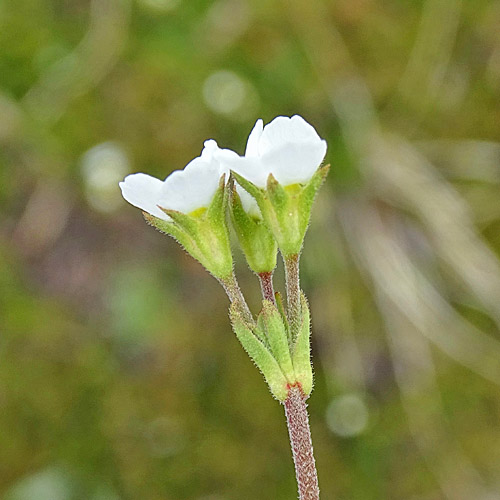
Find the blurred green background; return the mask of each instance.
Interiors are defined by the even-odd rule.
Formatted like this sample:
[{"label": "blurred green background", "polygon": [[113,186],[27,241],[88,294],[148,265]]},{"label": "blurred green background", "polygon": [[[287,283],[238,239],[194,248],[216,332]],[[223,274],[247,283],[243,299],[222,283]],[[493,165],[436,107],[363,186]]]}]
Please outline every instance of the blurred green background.
[{"label": "blurred green background", "polygon": [[[240,153],[256,119],[301,113],[329,143],[330,176],[316,203],[301,262],[303,286],[312,306],[315,390],[308,404],[323,499],[488,500],[500,498],[500,143],[500,1],[420,0],[257,1],[231,0],[0,0],[0,497],[9,500],[220,500],[297,498],[284,414],[229,329],[226,298],[218,283],[172,241],[147,226],[138,211],[122,200],[117,183],[128,173],[142,171],[162,178],[198,155],[209,137]],[[235,246],[237,274],[255,312],[258,307],[258,285]],[[282,268],[278,269],[276,285],[282,287]]]}]

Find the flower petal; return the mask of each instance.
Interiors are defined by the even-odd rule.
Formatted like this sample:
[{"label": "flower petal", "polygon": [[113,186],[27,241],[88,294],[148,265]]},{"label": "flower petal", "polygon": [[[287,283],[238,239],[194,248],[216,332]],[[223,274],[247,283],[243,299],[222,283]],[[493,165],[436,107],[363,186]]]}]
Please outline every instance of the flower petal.
[{"label": "flower petal", "polygon": [[258,218],[262,218],[261,212],[255,199],[243,188],[237,184],[236,189],[241,200],[242,205],[246,213],[253,216]]},{"label": "flower petal", "polygon": [[261,161],[264,171],[272,173],[278,182],[284,186],[297,183],[307,183],[311,178],[319,167],[325,156],[327,147],[326,141],[320,139],[318,142],[314,141],[303,143],[290,143],[271,149],[261,157]]},{"label": "flower petal", "polygon": [[213,159],[208,161],[201,157],[197,157],[188,164],[184,170],[178,170],[169,175],[162,185],[160,206],[170,209],[179,211],[187,214],[199,208],[208,207],[219,185],[220,173],[220,166],[218,162]]},{"label": "flower petal", "polygon": [[296,115],[290,118],[282,116],[276,118],[262,129],[262,120],[258,120],[248,139],[246,157],[240,157],[235,154],[220,156],[221,161],[226,167],[238,173],[259,187],[265,188],[269,174],[273,174],[280,184],[285,185],[297,183],[305,183],[309,180],[320,165],[326,153],[326,142],[320,138],[315,129],[300,116]]},{"label": "flower petal", "polygon": [[245,153],[245,157],[254,157],[259,155],[259,143],[263,130],[263,119],[258,119],[255,124],[248,138]]},{"label": "flower petal", "polygon": [[217,143],[214,139],[209,139],[204,142],[204,147],[201,154],[201,158],[208,162],[211,162],[216,154],[220,149]]},{"label": "flower petal", "polygon": [[158,208],[158,204],[163,184],[161,180],[143,173],[137,173],[126,176],[123,182],[119,183],[124,199],[134,206],[152,215],[164,220],[171,220],[168,216]]},{"label": "flower petal", "polygon": [[276,117],[275,119],[264,127],[259,143],[259,152],[261,156],[275,149],[292,144],[316,144],[322,141],[315,129],[300,116],[295,115],[291,118],[283,116]]},{"label": "flower petal", "polygon": [[[280,184],[285,185],[308,182],[321,163],[326,153],[326,142],[320,138],[315,129],[300,116],[296,115],[291,118],[280,116],[264,127],[262,119],[257,120],[248,138],[245,157],[241,157],[231,150],[219,148],[216,141],[212,140],[205,141],[201,155],[193,160],[182,170],[175,171],[163,181],[144,174],[134,174],[126,177],[120,185],[124,198],[133,205],[157,217],[166,220],[171,219],[160,210],[158,206],[187,213],[209,205],[218,187],[221,175],[233,170],[261,188],[265,188],[269,174],[273,174]],[[259,212],[255,200],[245,191],[238,186],[245,210],[255,214]]]},{"label": "flower petal", "polygon": [[[217,147],[211,149],[211,161],[216,162],[219,166],[219,178],[222,174],[226,174],[226,182],[229,177],[229,173],[231,169],[231,165],[240,158],[238,154],[232,150],[226,149],[222,149],[218,147],[216,142],[211,140],[204,143],[206,148],[208,142],[214,142]],[[203,158],[203,152],[202,155]]]},{"label": "flower petal", "polygon": [[257,157],[241,157],[237,156],[227,156],[221,157],[221,161],[225,168],[232,170],[244,177],[258,187],[264,188],[267,182],[268,172],[265,164]]}]

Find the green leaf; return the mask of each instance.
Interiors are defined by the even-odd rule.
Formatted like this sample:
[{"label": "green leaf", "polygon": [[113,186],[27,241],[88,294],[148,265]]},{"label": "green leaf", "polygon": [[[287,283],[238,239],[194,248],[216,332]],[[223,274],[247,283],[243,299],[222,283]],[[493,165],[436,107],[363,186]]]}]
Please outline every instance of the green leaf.
[{"label": "green leaf", "polygon": [[257,336],[253,332],[249,326],[243,319],[237,308],[232,304],[230,308],[230,317],[233,329],[238,339],[247,353],[262,373],[268,384],[272,393],[278,400],[283,401],[288,397],[288,382],[283,373],[277,361]]},{"label": "green leaf", "polygon": [[284,305],[282,294],[280,292],[276,292],[275,295],[276,305],[281,317],[286,330],[288,342],[291,349],[291,342],[292,340],[290,327],[288,321],[288,319]]},{"label": "green leaf", "polygon": [[313,374],[310,356],[310,336],[311,332],[310,325],[310,314],[307,300],[303,293],[301,293],[301,312],[302,320],[301,325],[292,353],[292,360],[295,372],[296,379],[301,385],[303,391],[306,396],[309,396],[312,391],[313,385]]},{"label": "green leaf", "polygon": [[259,314],[257,318],[257,324],[255,329],[255,333],[258,337],[261,340],[268,350],[270,350],[270,346],[267,337],[266,327],[265,327],[263,315]]},{"label": "green leaf", "polygon": [[262,319],[269,345],[274,356],[290,384],[294,383],[296,379],[292,362],[288,340],[287,332],[280,313],[274,304],[268,300],[264,300],[262,310],[258,318]]}]

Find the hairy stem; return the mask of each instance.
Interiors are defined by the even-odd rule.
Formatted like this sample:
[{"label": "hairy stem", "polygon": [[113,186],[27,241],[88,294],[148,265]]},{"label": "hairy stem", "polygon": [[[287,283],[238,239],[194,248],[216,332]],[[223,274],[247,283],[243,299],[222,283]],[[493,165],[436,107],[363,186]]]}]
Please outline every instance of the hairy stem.
[{"label": "hairy stem", "polygon": [[300,500],[319,500],[319,488],[311,438],[307,408],[304,396],[299,387],[292,387],[289,392],[289,396],[284,402],[285,411],[293,456]]},{"label": "hairy stem", "polygon": [[270,301],[274,304],[276,304],[274,291],[273,280],[273,271],[260,273],[258,275],[260,283],[263,298]]},{"label": "hairy stem", "polygon": [[219,279],[231,303],[237,304],[246,320],[253,324],[254,320],[253,317],[240,288],[236,277],[233,272],[233,274],[227,278],[223,279]]},{"label": "hairy stem", "polygon": [[292,341],[294,341],[300,328],[301,320],[300,290],[299,273],[299,254],[294,254],[284,258],[285,270],[286,286],[287,302],[288,318],[291,330]]}]

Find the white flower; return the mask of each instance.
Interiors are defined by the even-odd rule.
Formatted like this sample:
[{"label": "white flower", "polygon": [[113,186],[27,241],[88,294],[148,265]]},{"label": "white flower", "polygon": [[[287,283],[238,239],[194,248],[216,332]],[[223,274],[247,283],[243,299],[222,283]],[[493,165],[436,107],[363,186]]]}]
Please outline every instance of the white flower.
[{"label": "white flower", "polygon": [[224,171],[220,163],[214,156],[214,152],[221,151],[215,140],[209,140],[204,143],[204,148],[200,157],[195,158],[182,170],[173,171],[164,181],[143,173],[138,173],[129,175],[119,183],[124,199],[133,205],[154,216],[167,221],[171,219],[159,207],[170,209],[188,214],[202,207],[208,207],[218,187],[220,178]]},{"label": "white flower", "polygon": [[[272,173],[278,182],[284,186],[297,183],[306,183],[313,175],[321,163],[326,153],[326,142],[320,138],[314,128],[300,116],[296,115],[291,118],[280,116],[264,127],[261,118],[257,121],[248,139],[245,155],[242,157],[229,149],[220,149],[214,140],[205,141],[201,156],[194,159],[182,170],[174,171],[163,181],[142,173],[128,175],[120,185],[123,197],[131,204],[154,216],[167,221],[171,219],[159,207],[174,210],[188,214],[202,207],[208,207],[217,189],[221,175],[232,169],[259,187],[265,187],[268,176]],[[254,198],[241,187],[236,186],[245,210],[255,215],[260,215],[260,211]]]},{"label": "white flower", "polygon": [[234,171],[261,188],[266,187],[268,177],[271,173],[282,186],[298,183],[307,183],[319,167],[326,153],[326,141],[320,138],[315,129],[300,116],[296,115],[290,118],[282,116],[277,117],[264,127],[262,119],[258,120],[249,136],[246,149],[245,156],[241,157],[231,151],[225,150],[219,150],[215,155],[221,159],[223,167]]}]

